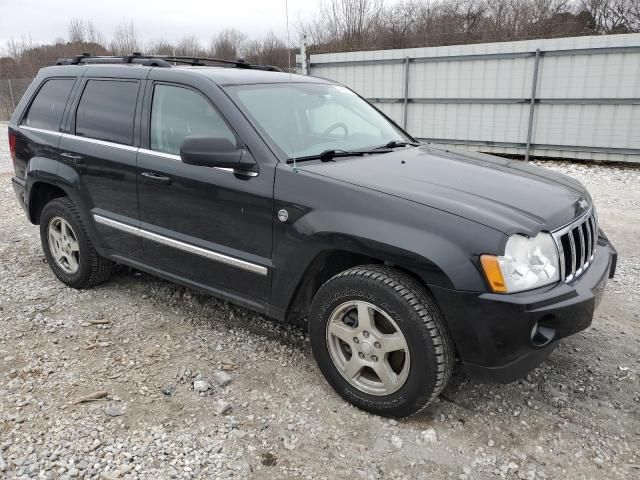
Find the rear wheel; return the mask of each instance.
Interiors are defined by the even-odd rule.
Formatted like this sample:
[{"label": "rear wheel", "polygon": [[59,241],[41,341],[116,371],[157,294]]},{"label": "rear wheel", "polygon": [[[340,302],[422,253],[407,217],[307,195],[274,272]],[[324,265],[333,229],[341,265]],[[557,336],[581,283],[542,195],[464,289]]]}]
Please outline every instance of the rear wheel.
[{"label": "rear wheel", "polygon": [[42,246],[48,263],[57,278],[70,287],[79,289],[91,287],[107,280],[114,267],[114,263],[100,256],[95,249],[88,235],[75,205],[68,197],[61,197],[48,202],[43,209],[40,219],[40,233]]},{"label": "rear wheel", "polygon": [[415,414],[428,405],[445,387],[452,372],[454,360],[454,348],[443,319],[434,301],[425,289],[409,276],[395,269],[386,266],[370,265],[350,269],[335,276],[322,286],[314,298],[309,318],[309,334],[314,355],[325,377],[341,396],[355,405],[376,414],[399,417]]}]

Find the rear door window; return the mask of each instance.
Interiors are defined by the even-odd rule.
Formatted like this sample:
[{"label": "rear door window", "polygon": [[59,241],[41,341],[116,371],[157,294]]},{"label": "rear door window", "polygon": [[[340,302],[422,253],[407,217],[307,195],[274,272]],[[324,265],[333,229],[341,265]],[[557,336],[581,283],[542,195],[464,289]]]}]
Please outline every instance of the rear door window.
[{"label": "rear door window", "polygon": [[53,79],[47,80],[38,92],[32,103],[22,125],[53,131],[58,131],[61,121],[66,103],[75,81],[75,78],[66,78],[62,79]]},{"label": "rear door window", "polygon": [[133,130],[136,105],[139,88],[139,81],[93,80],[88,80],[77,108],[75,135],[127,145],[131,145],[133,140]]},{"label": "rear door window", "polygon": [[181,145],[185,137],[197,135],[226,138],[236,145],[236,139],[234,134],[217,111],[213,107],[203,96],[190,89],[171,85],[157,84],[154,89],[151,116],[150,145],[152,150],[179,155]]}]

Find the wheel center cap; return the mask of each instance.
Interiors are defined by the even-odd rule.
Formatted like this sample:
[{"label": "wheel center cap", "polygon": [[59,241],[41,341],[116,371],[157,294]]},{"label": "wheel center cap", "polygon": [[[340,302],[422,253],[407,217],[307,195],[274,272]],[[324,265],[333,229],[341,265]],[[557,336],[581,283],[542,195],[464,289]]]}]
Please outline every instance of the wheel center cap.
[{"label": "wheel center cap", "polygon": [[365,341],[364,340],[361,344],[361,352],[368,356],[371,355],[371,354],[373,350],[372,346],[369,342]]}]

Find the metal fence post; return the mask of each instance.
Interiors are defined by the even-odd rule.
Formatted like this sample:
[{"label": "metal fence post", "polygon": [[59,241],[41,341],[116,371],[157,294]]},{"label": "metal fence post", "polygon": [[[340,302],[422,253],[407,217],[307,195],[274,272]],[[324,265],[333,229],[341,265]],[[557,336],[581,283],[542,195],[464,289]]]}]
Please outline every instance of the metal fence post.
[{"label": "metal fence post", "polygon": [[15,110],[15,104],[13,92],[11,82],[11,80],[7,78],[9,90],[12,106],[12,115]]},{"label": "metal fence post", "polygon": [[301,41],[300,47],[301,65],[301,75],[309,75],[309,71],[307,59],[307,53],[306,49],[307,45],[307,36],[303,34]]},{"label": "metal fence post", "polygon": [[409,70],[410,58],[407,56],[404,63],[404,88],[403,111],[403,129],[407,129],[408,106],[409,84]]},{"label": "metal fence post", "polygon": [[530,104],[529,116],[528,123],[527,140],[525,156],[525,162],[529,161],[531,145],[534,114],[536,99],[536,92],[538,80],[538,74],[540,58],[540,49],[537,49],[535,53],[535,57],[533,74]]}]

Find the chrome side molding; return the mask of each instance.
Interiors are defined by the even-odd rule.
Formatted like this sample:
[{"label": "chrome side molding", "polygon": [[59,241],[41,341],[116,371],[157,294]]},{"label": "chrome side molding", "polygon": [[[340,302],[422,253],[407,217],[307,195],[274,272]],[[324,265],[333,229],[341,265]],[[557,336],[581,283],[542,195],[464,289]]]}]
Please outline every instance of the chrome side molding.
[{"label": "chrome side molding", "polygon": [[94,220],[98,223],[133,235],[153,241],[157,243],[193,254],[230,266],[266,277],[268,271],[267,267],[229,256],[168,237],[131,225],[108,218],[97,214],[93,214]]}]

